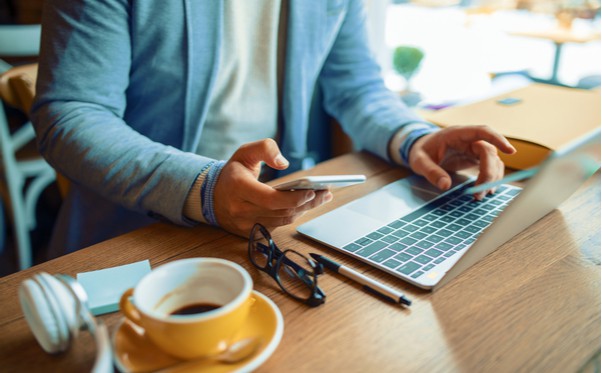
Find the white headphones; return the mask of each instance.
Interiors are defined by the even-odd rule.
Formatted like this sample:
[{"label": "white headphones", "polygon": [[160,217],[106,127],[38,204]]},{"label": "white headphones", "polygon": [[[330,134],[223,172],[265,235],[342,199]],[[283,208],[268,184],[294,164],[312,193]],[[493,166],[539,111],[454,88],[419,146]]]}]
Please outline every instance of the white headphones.
[{"label": "white headphones", "polygon": [[87,296],[82,286],[72,277],[60,274],[52,276],[47,273],[41,272],[26,280],[20,285],[19,294],[21,306],[26,320],[37,341],[45,351],[52,354],[66,351],[77,336],[80,330],[88,330],[94,337],[97,347],[97,354],[94,367],[92,371],[100,373],[113,371],[111,350],[107,326],[96,320],[87,306]]}]

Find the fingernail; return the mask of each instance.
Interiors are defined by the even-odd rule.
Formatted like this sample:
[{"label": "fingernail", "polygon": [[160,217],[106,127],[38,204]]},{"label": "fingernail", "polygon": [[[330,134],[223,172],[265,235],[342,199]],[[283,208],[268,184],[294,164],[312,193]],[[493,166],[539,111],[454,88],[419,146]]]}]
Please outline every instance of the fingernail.
[{"label": "fingernail", "polygon": [[334,196],[333,195],[332,193],[328,193],[325,197],[324,199],[324,203],[327,203],[332,201]]},{"label": "fingernail", "polygon": [[279,166],[288,166],[289,164],[288,160],[281,155],[283,154],[278,154],[275,159],[275,163]]},{"label": "fingernail", "polygon": [[475,196],[474,196],[477,201],[481,201],[485,196],[485,192],[482,192],[475,194]]},{"label": "fingernail", "polygon": [[311,191],[306,195],[306,198],[305,203],[306,203],[314,199],[316,195],[315,192]]},{"label": "fingernail", "polygon": [[445,177],[441,177],[437,182],[437,187],[442,190],[447,189],[447,179]]}]

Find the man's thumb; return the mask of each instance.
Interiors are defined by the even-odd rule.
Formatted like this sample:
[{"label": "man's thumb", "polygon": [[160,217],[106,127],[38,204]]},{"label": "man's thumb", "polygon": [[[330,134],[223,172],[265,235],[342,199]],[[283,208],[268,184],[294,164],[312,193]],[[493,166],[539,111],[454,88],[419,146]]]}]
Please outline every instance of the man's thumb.
[{"label": "man's thumb", "polygon": [[272,139],[264,139],[241,146],[232,157],[232,159],[240,162],[249,168],[254,169],[260,162],[264,162],[269,166],[276,169],[285,169],[290,165],[287,159],[282,155],[276,142]]}]

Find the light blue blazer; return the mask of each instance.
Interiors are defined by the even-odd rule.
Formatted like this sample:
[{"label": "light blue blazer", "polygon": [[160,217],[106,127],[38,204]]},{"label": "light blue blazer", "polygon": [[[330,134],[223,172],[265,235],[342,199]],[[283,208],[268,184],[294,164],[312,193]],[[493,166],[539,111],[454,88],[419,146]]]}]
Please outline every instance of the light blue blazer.
[{"label": "light blue blazer", "polygon": [[[67,253],[162,219],[181,225],[193,225],[182,214],[186,197],[198,173],[210,159],[193,153],[200,141],[212,141],[201,136],[219,63],[223,2],[216,0],[109,0],[97,1],[53,0],[45,2],[37,96],[32,113],[40,150],[50,164],[72,181],[73,186],[61,209],[52,242],[52,257]],[[322,93],[321,108],[339,121],[359,146],[386,159],[388,142],[395,131],[405,124],[420,120],[383,86],[379,68],[370,54],[365,27],[365,14],[361,0],[290,0],[282,108],[284,120],[281,148],[295,170],[307,155],[308,133],[312,100],[318,87]]]}]

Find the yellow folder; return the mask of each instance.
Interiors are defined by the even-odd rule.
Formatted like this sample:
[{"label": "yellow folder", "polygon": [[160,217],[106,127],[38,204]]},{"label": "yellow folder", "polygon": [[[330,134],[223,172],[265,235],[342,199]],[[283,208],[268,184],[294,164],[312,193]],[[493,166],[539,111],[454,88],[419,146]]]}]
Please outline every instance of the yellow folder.
[{"label": "yellow folder", "polygon": [[499,154],[508,168],[525,169],[536,165],[546,158],[551,151],[559,148],[574,139],[600,126],[601,122],[601,100],[600,89],[584,90],[544,84],[532,84],[520,89],[478,102],[444,109],[432,112],[423,113],[426,119],[442,127],[458,125],[467,125],[486,124],[506,136],[517,149],[517,153],[511,156]]}]

